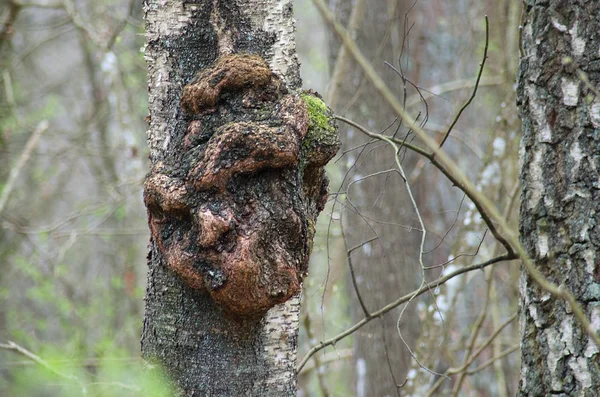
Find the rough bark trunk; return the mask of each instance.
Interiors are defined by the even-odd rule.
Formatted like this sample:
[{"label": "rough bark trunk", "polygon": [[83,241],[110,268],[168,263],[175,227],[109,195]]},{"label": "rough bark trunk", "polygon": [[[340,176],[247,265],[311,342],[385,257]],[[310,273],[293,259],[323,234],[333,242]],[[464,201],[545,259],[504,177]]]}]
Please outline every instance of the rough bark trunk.
[{"label": "rough bark trunk", "polygon": [[148,132],[151,166],[144,192],[152,237],[148,260],[149,270],[142,347],[144,359],[161,365],[180,393],[187,396],[294,396],[296,391],[294,368],[296,357],[300,287],[307,265],[316,217],[324,204],[326,183],[322,168],[339,146],[333,123],[324,104],[312,94],[295,94],[301,83],[295,50],[292,1],[266,0],[165,1],[147,0],[145,6],[147,41],[145,51],[149,72],[150,127]]},{"label": "rough bark trunk", "polygon": [[[540,271],[551,281],[571,291],[585,311],[596,330],[600,330],[600,224],[599,219],[600,197],[598,164],[600,160],[600,100],[597,89],[600,85],[598,45],[600,41],[600,10],[596,1],[530,1],[525,1],[523,39],[524,55],[521,60],[518,90],[518,100],[523,127],[521,180],[523,184],[520,227],[521,240]],[[565,302],[557,301],[544,292],[524,272],[521,279],[520,315],[522,362],[519,396],[565,395],[574,396],[596,396],[600,387],[600,356],[598,348],[581,329]]]}]

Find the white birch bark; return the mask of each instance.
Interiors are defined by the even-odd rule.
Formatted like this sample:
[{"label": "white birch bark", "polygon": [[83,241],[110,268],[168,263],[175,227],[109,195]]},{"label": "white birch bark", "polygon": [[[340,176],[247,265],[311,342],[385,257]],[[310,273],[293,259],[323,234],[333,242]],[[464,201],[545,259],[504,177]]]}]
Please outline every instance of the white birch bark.
[{"label": "white birch bark", "polygon": [[[597,331],[600,330],[600,267],[598,257],[600,250],[600,195],[599,182],[600,141],[598,115],[599,58],[598,51],[600,10],[596,1],[563,2],[559,1],[540,2],[526,1],[523,36],[524,56],[521,60],[518,93],[524,135],[521,147],[521,180],[523,185],[520,226],[521,240],[540,271],[552,282],[571,291]],[[521,295],[520,312],[522,363],[519,396],[565,395],[574,396],[596,396],[600,387],[600,350],[581,328],[565,302],[556,300],[542,290],[523,272],[520,287]]]},{"label": "white birch bark", "polygon": [[[295,368],[300,297],[296,296],[285,303],[272,308],[257,325],[242,323],[225,318],[207,295],[193,294],[180,281],[161,266],[162,259],[156,246],[152,246],[148,261],[150,266],[142,347],[143,355],[149,362],[162,364],[165,371],[183,395],[204,396],[293,396],[296,392]],[[150,113],[148,136],[151,164],[156,163],[171,155],[173,136],[181,132],[182,124],[179,103],[182,89],[199,70],[212,64],[218,56],[241,52],[256,53],[262,56],[292,91],[300,87],[299,66],[296,55],[291,1],[268,0],[206,1],[199,2],[147,0],[145,6],[147,41],[145,56],[148,66],[148,86]]]}]

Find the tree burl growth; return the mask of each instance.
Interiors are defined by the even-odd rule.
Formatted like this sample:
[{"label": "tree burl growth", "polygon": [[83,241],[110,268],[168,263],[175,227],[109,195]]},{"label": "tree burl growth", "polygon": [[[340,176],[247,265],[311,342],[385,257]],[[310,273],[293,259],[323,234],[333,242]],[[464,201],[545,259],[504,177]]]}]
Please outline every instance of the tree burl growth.
[{"label": "tree burl growth", "polygon": [[326,202],[328,183],[323,167],[333,158],[340,145],[336,125],[327,106],[313,93],[291,93],[260,56],[252,55],[230,55],[219,59],[212,67],[202,70],[183,90],[180,103],[189,123],[185,135],[172,137],[173,157],[154,165],[145,181],[144,198],[147,207],[151,236],[164,256],[165,264],[182,278],[193,289],[207,292],[226,311],[238,316],[263,315],[268,309],[298,293],[307,270],[316,219]]}]

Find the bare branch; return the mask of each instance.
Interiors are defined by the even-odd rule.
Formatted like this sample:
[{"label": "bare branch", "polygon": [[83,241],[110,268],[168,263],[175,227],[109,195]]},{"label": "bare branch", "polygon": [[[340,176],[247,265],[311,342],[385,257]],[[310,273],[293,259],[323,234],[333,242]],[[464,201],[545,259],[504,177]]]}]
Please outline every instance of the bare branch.
[{"label": "bare branch", "polygon": [[[480,193],[472,183],[465,179],[463,181],[459,176],[464,175],[457,167],[458,174],[451,168],[449,168],[442,163],[429,152],[424,149],[412,144],[393,138],[389,138],[382,135],[372,132],[351,120],[336,115],[335,118],[356,128],[371,138],[383,140],[388,139],[413,151],[424,156],[456,186],[468,196],[477,208],[482,218],[494,236],[505,248],[510,253],[514,252],[512,246],[496,227],[497,222],[493,221],[494,216],[493,211],[497,211],[487,198]],[[465,180],[469,182],[464,184]]]},{"label": "bare branch", "polygon": [[38,364],[52,373],[64,379],[68,380],[73,381],[79,385],[81,389],[83,395],[87,395],[87,389],[84,383],[76,376],[63,373],[55,369],[55,368],[42,358],[21,346],[9,340],[6,344],[0,344],[0,348],[17,352],[26,357],[32,361]]},{"label": "bare branch", "polygon": [[30,157],[32,152],[37,145],[42,135],[48,128],[49,124],[47,120],[42,120],[38,125],[28,140],[23,151],[14,167],[11,169],[9,177],[0,196],[0,214],[1,214],[12,191],[15,183],[19,175],[21,170]]},{"label": "bare branch", "polygon": [[347,260],[350,271],[352,283],[358,299],[360,305],[366,318],[372,317],[368,310],[360,292],[358,286],[352,261],[352,253],[356,250],[373,241],[378,239],[378,237],[374,237],[350,249],[347,249],[347,241],[345,233],[343,228],[341,228],[342,236],[344,244],[347,250]]},{"label": "bare branch", "polygon": [[502,358],[520,349],[520,344],[517,343],[508,349],[507,349],[498,355],[492,358],[474,369],[467,372],[470,375],[474,374],[481,371],[482,370],[493,364]]},{"label": "bare branch", "polygon": [[518,259],[514,254],[504,254],[484,262],[468,266],[458,269],[451,273],[438,279],[438,280],[428,283],[416,290],[399,298],[378,310],[372,313],[370,318],[364,318],[352,326],[341,333],[331,338],[321,342],[317,345],[312,347],[298,365],[296,371],[299,372],[310,358],[312,355],[328,346],[333,346],[339,341],[352,334],[374,319],[390,311],[413,298],[431,290],[432,289],[444,284],[451,279],[462,274],[475,270],[479,270],[492,265],[504,261]]}]

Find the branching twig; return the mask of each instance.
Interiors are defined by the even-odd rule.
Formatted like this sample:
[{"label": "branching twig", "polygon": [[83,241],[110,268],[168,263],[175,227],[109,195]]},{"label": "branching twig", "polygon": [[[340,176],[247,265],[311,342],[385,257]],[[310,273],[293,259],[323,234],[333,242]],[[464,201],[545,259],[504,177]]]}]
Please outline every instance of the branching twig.
[{"label": "branching twig", "polygon": [[[325,4],[323,0],[313,0],[325,21],[330,24],[348,50],[363,70],[366,76],[384,99],[404,122],[421,140],[431,152],[431,154],[456,182],[457,186],[469,196],[488,225],[493,235],[507,250],[506,256],[512,258],[517,257],[521,258],[523,266],[529,277],[545,291],[556,297],[566,300],[570,308],[585,332],[600,347],[600,337],[595,331],[585,313],[572,294],[562,286],[558,286],[547,279],[536,267],[519,240],[516,234],[489,199],[483,193],[478,191],[474,185],[465,174],[448,155],[440,149],[436,141],[426,134],[406,111],[394,94],[387,85],[379,76],[370,63],[364,56],[347,32],[335,19]],[[368,322],[363,320],[340,335],[347,336]],[[318,350],[325,346],[326,341],[313,349]],[[427,291],[422,289],[421,293]],[[405,300],[409,300],[410,296]]]},{"label": "branching twig", "polygon": [[366,318],[370,318],[371,316],[365,304],[357,284],[355,273],[352,261],[352,253],[356,250],[373,241],[378,239],[378,237],[374,237],[350,249],[347,249],[347,240],[345,235],[344,228],[341,228],[342,236],[347,255],[347,260],[350,271],[352,283],[358,299],[360,305]]},{"label": "branching twig", "polygon": [[[417,125],[415,121],[405,110],[386,83],[382,80],[345,30],[335,19],[322,0],[312,0],[317,7],[326,21],[332,26],[342,42],[348,49],[373,85],[379,91],[383,98],[403,120],[416,134],[432,152],[430,156],[438,157],[440,165],[444,166],[453,176],[456,184],[468,194],[472,195],[475,199],[470,197],[484,217],[489,215],[488,224],[498,223],[502,231],[508,235],[510,242],[500,233],[495,233],[495,227],[489,226],[496,239],[503,244],[510,254],[517,248],[519,252],[519,256],[526,257],[526,252],[512,231],[503,220],[495,207],[487,197],[477,190],[473,184],[448,155],[440,149],[438,143],[426,134],[424,130]],[[544,277],[538,272],[539,277]],[[533,266],[527,266],[533,270]]]},{"label": "branching twig", "polygon": [[374,319],[392,310],[398,306],[409,301],[414,296],[418,296],[432,289],[444,284],[449,280],[460,275],[471,271],[485,268],[499,262],[513,260],[518,258],[513,254],[504,254],[484,262],[468,266],[458,269],[453,272],[434,281],[426,284],[420,288],[410,293],[403,296],[372,313],[370,318],[364,318],[352,326],[341,333],[331,338],[321,342],[317,345],[312,347],[298,365],[296,371],[299,372],[310,358],[313,355],[317,352],[328,346],[333,346],[339,341],[352,334]]},{"label": "branching twig", "polygon": [[402,308],[397,320],[397,332],[401,340],[411,356],[421,368],[435,375],[441,375],[422,365],[404,338],[400,330],[400,322],[406,309],[409,305],[418,295],[418,291],[426,285],[425,276],[425,270],[426,268],[423,261],[423,256],[426,237],[426,229],[417,204],[398,155],[400,151],[399,147],[391,138],[379,133],[377,138],[386,142],[394,149],[394,159],[402,177],[413,208],[417,216],[419,224],[421,228],[421,238],[418,258],[421,270],[421,285],[414,293]]},{"label": "branching twig", "polygon": [[[450,368],[444,373],[447,375],[454,375],[460,373],[469,375],[469,371],[465,371],[473,362],[483,351],[486,348],[490,345],[503,330],[517,318],[517,314],[515,313],[510,317],[483,342],[481,346],[478,347],[474,353],[467,357],[464,363],[460,367],[456,368]],[[439,379],[433,386],[429,391],[428,396],[432,396],[437,389],[440,385],[443,379]],[[476,368],[480,370],[484,368],[481,366]],[[490,363],[485,366],[492,364]]]},{"label": "branching twig", "polygon": [[[487,207],[482,200],[482,195],[472,183],[468,182],[459,178],[462,172],[456,168],[460,174],[458,175],[445,165],[436,158],[431,153],[420,147],[398,139],[385,137],[391,140],[395,143],[403,146],[425,157],[445,176],[456,186],[468,196],[477,208],[482,218],[494,236],[505,248],[509,254],[513,252],[512,246],[500,232],[496,227],[496,222],[492,221],[492,214],[488,214],[487,208],[496,209],[488,202],[490,207]],[[349,119],[336,115],[335,118],[358,129],[360,131],[372,138],[383,140],[382,135],[370,131],[364,127]],[[435,149],[437,150],[437,143]]]},{"label": "branching twig", "polygon": [[[509,227],[505,219],[487,197],[481,193],[451,159],[437,145],[422,129],[418,127],[415,123],[399,104],[397,100],[373,70],[372,78],[380,88],[389,103],[393,105],[394,109],[402,117],[432,151],[432,153],[411,144],[394,141],[430,159],[435,166],[471,199],[494,236],[505,248],[510,256],[517,256],[523,260],[524,267],[529,276],[545,291],[558,298],[565,299],[586,333],[600,347],[600,336],[597,334],[573,295],[562,286],[558,286],[547,280],[535,266],[517,237],[513,229]],[[336,115],[337,120],[343,121],[358,128],[367,135],[374,136],[378,135],[371,132],[350,120]],[[366,60],[360,55],[365,63],[364,67],[370,67]],[[437,158],[432,158],[433,154],[437,154]],[[346,40],[351,40],[344,36]],[[313,0],[317,2],[321,0]]]}]

